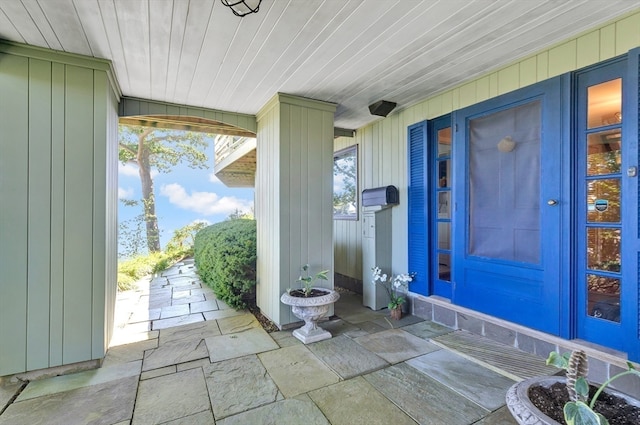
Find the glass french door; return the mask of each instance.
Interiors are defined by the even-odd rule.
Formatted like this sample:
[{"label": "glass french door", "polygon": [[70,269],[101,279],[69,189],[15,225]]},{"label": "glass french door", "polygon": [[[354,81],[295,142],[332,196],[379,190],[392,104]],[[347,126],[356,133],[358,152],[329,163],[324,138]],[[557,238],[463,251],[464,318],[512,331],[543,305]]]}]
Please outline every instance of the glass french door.
[{"label": "glass french door", "polygon": [[624,295],[626,282],[623,278],[623,247],[629,234],[625,231],[626,223],[632,217],[625,217],[631,211],[626,204],[632,200],[623,196],[626,183],[623,173],[623,160],[627,139],[623,128],[626,117],[623,99],[624,74],[626,69],[626,60],[621,60],[577,75],[578,96],[576,141],[578,154],[577,175],[578,198],[577,209],[577,259],[576,298],[577,337],[613,348],[623,349],[625,324],[621,317],[625,308]]},{"label": "glass french door", "polygon": [[432,173],[431,184],[431,237],[432,245],[430,250],[431,254],[431,269],[432,273],[431,280],[432,284],[431,293],[451,299],[452,291],[451,283],[452,279],[452,183],[452,133],[450,116],[445,116],[433,121],[430,134],[431,148],[431,167]]}]

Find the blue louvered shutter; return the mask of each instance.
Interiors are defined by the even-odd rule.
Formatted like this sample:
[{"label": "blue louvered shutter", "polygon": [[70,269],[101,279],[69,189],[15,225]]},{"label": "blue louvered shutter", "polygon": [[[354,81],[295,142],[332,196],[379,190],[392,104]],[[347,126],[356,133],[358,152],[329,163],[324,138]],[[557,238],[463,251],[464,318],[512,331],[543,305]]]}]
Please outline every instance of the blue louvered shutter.
[{"label": "blue louvered shutter", "polygon": [[426,166],[427,162],[427,123],[424,121],[413,125],[408,128],[409,175],[408,180],[408,271],[417,273],[410,287],[410,291],[428,296],[429,289],[428,268],[429,261],[428,244],[428,208],[427,199],[428,191]]}]

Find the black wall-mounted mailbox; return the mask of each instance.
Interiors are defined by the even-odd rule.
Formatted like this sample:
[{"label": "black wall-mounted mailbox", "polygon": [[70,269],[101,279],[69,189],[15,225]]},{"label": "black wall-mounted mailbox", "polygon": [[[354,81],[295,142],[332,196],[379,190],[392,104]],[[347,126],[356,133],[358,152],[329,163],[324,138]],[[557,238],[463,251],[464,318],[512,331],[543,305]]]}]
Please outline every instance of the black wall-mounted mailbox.
[{"label": "black wall-mounted mailbox", "polygon": [[391,185],[387,186],[362,190],[362,207],[393,205],[399,204],[399,198],[398,189],[394,186]]}]

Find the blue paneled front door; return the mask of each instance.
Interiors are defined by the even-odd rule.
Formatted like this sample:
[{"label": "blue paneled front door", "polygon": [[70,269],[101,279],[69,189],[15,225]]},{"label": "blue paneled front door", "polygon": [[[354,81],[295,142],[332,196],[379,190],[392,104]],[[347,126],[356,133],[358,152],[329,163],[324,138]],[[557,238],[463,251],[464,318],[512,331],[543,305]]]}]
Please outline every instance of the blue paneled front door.
[{"label": "blue paneled front door", "polygon": [[562,327],[563,311],[562,304],[567,282],[563,280],[562,262],[568,260],[564,248],[569,228],[563,226],[569,207],[564,146],[562,142],[569,117],[562,105],[562,98],[569,79],[558,77],[472,106],[454,113],[455,130],[453,152],[457,165],[453,171],[453,234],[455,258],[453,280],[453,301],[457,304],[557,335],[568,334],[568,327]]}]

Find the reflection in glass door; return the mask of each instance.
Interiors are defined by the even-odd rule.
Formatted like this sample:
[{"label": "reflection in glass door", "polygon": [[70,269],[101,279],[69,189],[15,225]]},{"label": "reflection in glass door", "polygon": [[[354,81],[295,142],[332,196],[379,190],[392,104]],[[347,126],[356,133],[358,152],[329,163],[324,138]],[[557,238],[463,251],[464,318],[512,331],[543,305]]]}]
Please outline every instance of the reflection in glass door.
[{"label": "reflection in glass door", "polygon": [[579,76],[578,149],[581,153],[578,168],[580,185],[582,189],[578,205],[578,258],[577,303],[578,337],[618,349],[622,343],[621,312],[623,305],[621,295],[623,291],[622,270],[623,217],[622,180],[623,124],[624,114],[622,100],[622,68],[618,62],[606,67]]},{"label": "reflection in glass door", "polygon": [[592,86],[587,89],[586,172],[587,212],[586,223],[586,245],[587,271],[586,276],[587,294],[586,315],[616,322],[620,322],[621,220],[621,199],[620,195],[621,181],[621,129],[622,121],[621,108],[622,104],[621,79],[620,78]]},{"label": "reflection in glass door", "polygon": [[435,120],[432,129],[432,151],[433,181],[431,198],[432,202],[432,251],[432,268],[433,273],[432,280],[433,284],[432,293],[449,298],[451,297],[451,279],[452,261],[451,238],[452,215],[451,206],[451,171],[452,157],[451,150],[452,136],[450,122],[449,116]]}]

